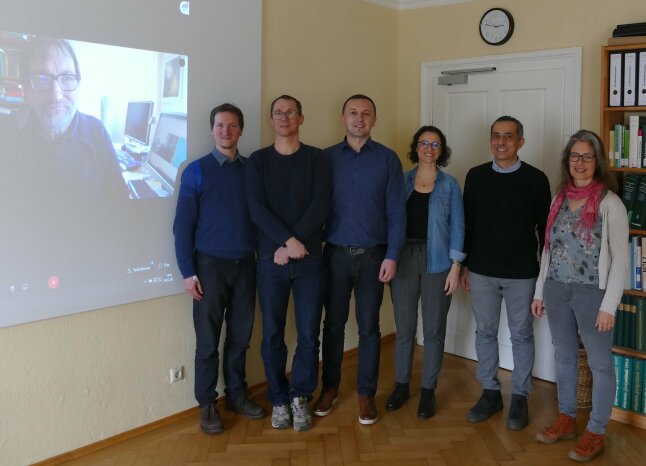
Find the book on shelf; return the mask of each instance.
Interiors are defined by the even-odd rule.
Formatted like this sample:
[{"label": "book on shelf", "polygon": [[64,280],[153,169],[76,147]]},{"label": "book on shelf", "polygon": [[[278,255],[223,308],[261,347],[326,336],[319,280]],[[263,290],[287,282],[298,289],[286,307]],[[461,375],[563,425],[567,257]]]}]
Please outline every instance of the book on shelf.
[{"label": "book on shelf", "polygon": [[641,229],[646,227],[646,176],[640,176],[634,196],[632,208],[632,215],[629,224],[630,228]]},{"label": "book on shelf", "polygon": [[636,340],[635,349],[642,352],[646,352],[646,299],[642,298],[638,298],[637,303],[637,309],[635,323],[635,333],[636,335],[635,340]]},{"label": "book on shelf", "polygon": [[637,290],[642,290],[642,256],[641,245],[642,241],[640,236],[633,236],[630,238],[631,244],[631,250],[630,254],[631,260],[631,283],[632,289]]},{"label": "book on shelf", "polygon": [[620,405],[620,395],[623,391],[622,380],[622,372],[623,362],[624,356],[619,354],[614,353],[612,354],[616,380],[616,387],[615,396],[613,404],[614,406],[619,407]]},{"label": "book on shelf", "polygon": [[641,175],[633,173],[627,173],[624,178],[624,183],[622,195],[622,199],[628,214],[628,221],[630,225],[632,219],[634,202],[637,193],[638,185],[639,184]]},{"label": "book on shelf", "polygon": [[631,409],[637,412],[641,412],[643,408],[642,403],[643,403],[644,365],[644,361],[637,358],[632,358],[633,373],[632,374],[632,387],[631,397],[632,395]]},{"label": "book on shelf", "polygon": [[641,168],[641,160],[642,160],[638,136],[640,117],[637,115],[629,115],[629,126],[628,150],[629,168]]},{"label": "book on shelf", "polygon": [[632,377],[633,373],[632,366],[632,358],[628,356],[624,356],[620,375],[621,379],[621,391],[619,395],[619,407],[623,409],[630,410],[632,406],[632,400],[631,396],[632,390]]}]

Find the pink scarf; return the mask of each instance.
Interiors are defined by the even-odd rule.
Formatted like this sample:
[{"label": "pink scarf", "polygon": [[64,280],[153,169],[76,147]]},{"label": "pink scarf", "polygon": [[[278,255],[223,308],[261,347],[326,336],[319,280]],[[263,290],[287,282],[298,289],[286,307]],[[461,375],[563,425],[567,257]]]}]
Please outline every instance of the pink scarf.
[{"label": "pink scarf", "polygon": [[599,207],[604,186],[601,182],[596,181],[584,187],[576,187],[573,185],[568,185],[565,189],[558,193],[552,205],[548,216],[545,237],[545,249],[549,251],[549,244],[550,232],[566,196],[570,202],[588,198],[581,210],[579,220],[576,226],[577,231],[583,234],[584,240],[589,243],[592,241],[590,230],[597,220]]}]

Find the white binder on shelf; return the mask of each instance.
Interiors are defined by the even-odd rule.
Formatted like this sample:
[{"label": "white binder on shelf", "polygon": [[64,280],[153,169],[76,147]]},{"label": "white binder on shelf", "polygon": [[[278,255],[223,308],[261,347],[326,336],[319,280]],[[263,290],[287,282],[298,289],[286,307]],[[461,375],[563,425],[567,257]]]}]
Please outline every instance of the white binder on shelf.
[{"label": "white binder on shelf", "polygon": [[622,53],[610,53],[609,80],[609,106],[621,106],[622,98]]},{"label": "white binder on shelf", "polygon": [[646,106],[646,50],[639,51],[638,66],[638,74],[637,97],[637,105],[642,106]]},{"label": "white binder on shelf", "polygon": [[636,105],[636,92],[635,94],[636,81],[637,51],[629,51],[624,53],[624,65],[623,70],[624,74],[623,89],[623,106],[627,107]]}]

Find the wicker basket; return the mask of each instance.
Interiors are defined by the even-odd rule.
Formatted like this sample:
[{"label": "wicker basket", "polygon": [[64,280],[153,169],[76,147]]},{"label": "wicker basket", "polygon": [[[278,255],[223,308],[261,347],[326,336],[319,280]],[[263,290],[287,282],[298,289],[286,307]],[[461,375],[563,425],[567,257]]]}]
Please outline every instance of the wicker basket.
[{"label": "wicker basket", "polygon": [[584,348],[579,348],[578,373],[577,402],[577,408],[590,408],[592,405],[592,374],[589,368],[588,363],[587,354]]}]

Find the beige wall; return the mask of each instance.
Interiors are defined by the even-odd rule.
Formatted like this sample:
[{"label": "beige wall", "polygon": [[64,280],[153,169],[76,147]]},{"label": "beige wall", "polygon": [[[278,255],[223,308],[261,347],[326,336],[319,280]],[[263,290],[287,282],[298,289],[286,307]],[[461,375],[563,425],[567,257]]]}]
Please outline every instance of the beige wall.
[{"label": "beige wall", "polygon": [[[643,0],[612,2],[605,0],[482,1],[399,12],[357,0],[271,0],[264,2],[262,86],[263,112],[267,116],[269,102],[281,93],[289,93],[303,101],[305,121],[301,134],[303,142],[325,147],[341,139],[343,131],[338,118],[341,104],[348,95],[359,92],[372,96],[378,105],[378,124],[373,136],[404,155],[409,138],[419,125],[419,85],[420,63],[424,61],[576,46],[583,46],[582,126],[598,129],[599,51],[615,24],[643,20]],[[189,297],[181,295],[17,326],[0,330],[0,407],[0,466],[26,464],[89,444],[195,406],[192,390],[194,340]],[[484,11],[493,6],[507,7],[514,15],[517,29],[511,41],[502,47],[486,46],[479,37],[476,24]],[[248,372],[250,385],[264,380],[259,353],[260,334],[258,317],[249,355]],[[188,368],[188,380],[171,385],[167,380],[169,368],[181,364]],[[385,296],[382,317],[382,333],[394,331],[389,295]],[[356,346],[356,328],[353,323],[348,327],[346,348]],[[271,131],[265,122],[262,129],[262,144],[271,143]],[[289,331],[290,350],[294,345],[294,331]]]},{"label": "beige wall", "polygon": [[[581,127],[599,131],[599,87],[600,47],[606,43],[616,25],[645,20],[646,8],[643,0],[624,0],[613,2],[605,0],[478,0],[451,6],[402,11],[399,15],[398,82],[397,143],[395,148],[400,155],[404,154],[410,137],[419,126],[420,74],[420,63],[429,61],[581,46],[583,50],[582,61]],[[489,46],[481,40],[478,30],[479,19],[485,11],[493,7],[502,7],[511,11],[515,22],[515,32],[510,41],[502,46]]]}]

